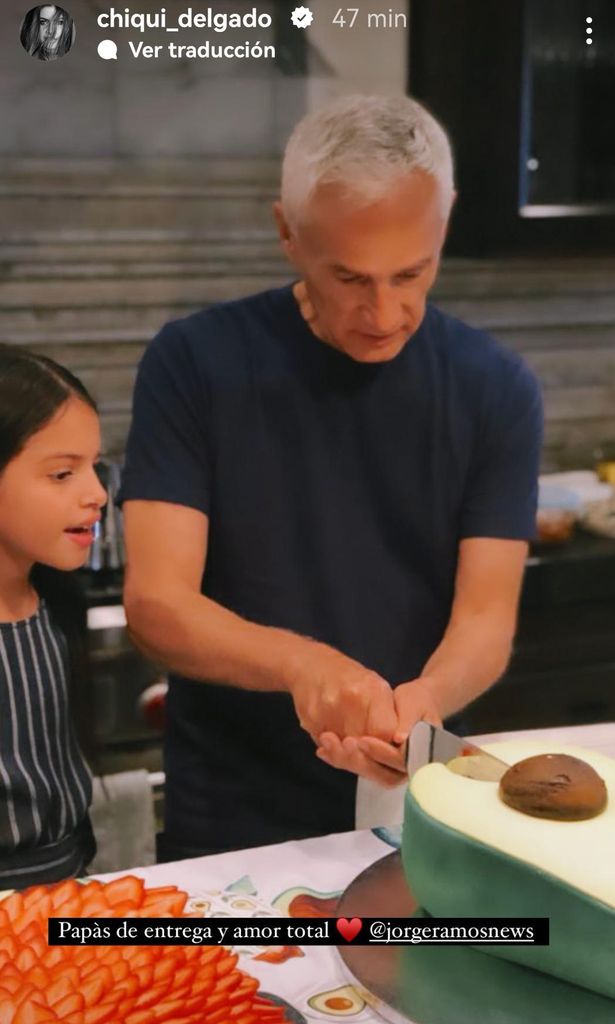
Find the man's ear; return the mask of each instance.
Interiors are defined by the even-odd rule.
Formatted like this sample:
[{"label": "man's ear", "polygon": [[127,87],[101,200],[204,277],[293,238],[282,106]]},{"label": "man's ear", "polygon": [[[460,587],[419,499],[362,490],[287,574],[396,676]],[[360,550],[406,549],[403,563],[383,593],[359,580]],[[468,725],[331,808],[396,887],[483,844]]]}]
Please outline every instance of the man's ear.
[{"label": "man's ear", "polygon": [[295,260],[295,240],[291,229],[286,218],[280,201],[273,202],[273,212],[277,227],[281,245],[285,255],[290,262],[294,264]]},{"label": "man's ear", "polygon": [[452,195],[450,208],[447,216],[442,237],[442,247],[449,233],[452,213],[456,203],[458,196],[458,194],[455,190]]}]

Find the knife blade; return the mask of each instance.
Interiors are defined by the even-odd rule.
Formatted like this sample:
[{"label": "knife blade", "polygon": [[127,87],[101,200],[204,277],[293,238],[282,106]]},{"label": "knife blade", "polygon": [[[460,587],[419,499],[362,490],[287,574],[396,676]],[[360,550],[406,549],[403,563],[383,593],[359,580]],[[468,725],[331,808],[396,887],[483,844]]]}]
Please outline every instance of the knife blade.
[{"label": "knife blade", "polygon": [[444,763],[450,770],[458,774],[482,781],[499,781],[510,766],[469,741],[425,721],[419,721],[414,726],[407,741],[406,762],[409,779],[420,767],[433,762]]}]

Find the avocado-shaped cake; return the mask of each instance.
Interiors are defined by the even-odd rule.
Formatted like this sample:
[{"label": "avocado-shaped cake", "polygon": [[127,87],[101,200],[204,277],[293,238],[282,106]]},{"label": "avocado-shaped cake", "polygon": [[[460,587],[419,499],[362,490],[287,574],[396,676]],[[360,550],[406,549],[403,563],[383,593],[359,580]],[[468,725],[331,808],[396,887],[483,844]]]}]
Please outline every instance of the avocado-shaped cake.
[{"label": "avocado-shaped cake", "polygon": [[550,945],[483,945],[480,951],[503,957],[615,998],[615,760],[593,751],[536,741],[494,743],[484,748],[512,767],[500,782],[480,781],[454,771],[443,764],[431,763],[416,771],[406,794],[402,849],[404,871],[414,898],[434,917],[547,917],[550,921]]}]

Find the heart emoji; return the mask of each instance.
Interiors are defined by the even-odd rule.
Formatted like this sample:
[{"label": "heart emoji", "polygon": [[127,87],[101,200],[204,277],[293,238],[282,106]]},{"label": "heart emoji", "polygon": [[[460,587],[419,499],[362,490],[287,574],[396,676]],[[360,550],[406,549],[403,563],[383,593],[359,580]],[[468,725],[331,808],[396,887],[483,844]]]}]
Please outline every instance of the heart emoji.
[{"label": "heart emoji", "polygon": [[343,938],[350,942],[358,935],[362,927],[362,922],[360,918],[356,917],[349,919],[341,917],[337,919],[336,926]]}]

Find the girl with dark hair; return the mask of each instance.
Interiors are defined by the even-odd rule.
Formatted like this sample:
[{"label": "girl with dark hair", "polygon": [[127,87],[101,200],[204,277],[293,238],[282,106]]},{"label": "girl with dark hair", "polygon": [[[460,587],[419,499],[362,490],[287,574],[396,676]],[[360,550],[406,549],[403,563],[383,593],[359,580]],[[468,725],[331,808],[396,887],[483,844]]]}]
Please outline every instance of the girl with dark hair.
[{"label": "girl with dark hair", "polygon": [[0,343],[0,888],[19,888],[81,875],[96,851],[88,813],[92,792],[92,778],[81,748],[88,745],[78,741],[69,705],[75,713],[75,720],[85,723],[85,605],[77,603],[69,571],[84,565],[106,495],[95,472],[101,443],[96,405],[80,381],[55,361]]},{"label": "girl with dark hair", "polygon": [[27,53],[32,56],[44,61],[53,60],[66,54],[72,46],[75,34],[73,18],[69,15],[67,11],[55,4],[48,4],[35,7],[28,11],[23,21],[20,36],[22,44]]}]

